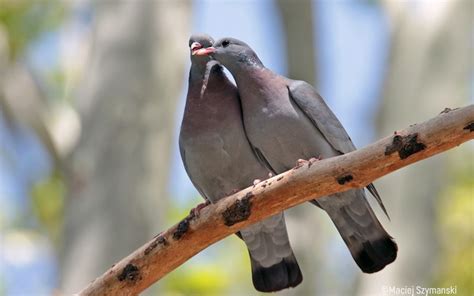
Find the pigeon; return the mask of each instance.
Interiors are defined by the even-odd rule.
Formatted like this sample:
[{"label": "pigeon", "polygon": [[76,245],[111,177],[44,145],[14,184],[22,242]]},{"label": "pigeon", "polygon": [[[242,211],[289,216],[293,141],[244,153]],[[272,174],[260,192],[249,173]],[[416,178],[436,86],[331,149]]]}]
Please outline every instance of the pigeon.
[{"label": "pigeon", "polygon": [[[227,77],[219,63],[199,54],[211,47],[213,40],[209,35],[197,34],[190,37],[189,44],[191,55],[191,65],[186,103],[179,136],[179,144],[181,156],[185,169],[193,184],[205,200],[212,203],[252,185],[253,181],[268,178],[269,170],[260,163],[251,147],[244,131],[240,102],[237,88]],[[289,241],[283,212],[241,230],[237,235],[244,241],[249,251],[254,288],[262,292],[272,292],[296,286],[302,282],[302,274]]]},{"label": "pigeon", "polygon": [[[240,96],[246,134],[258,158],[271,172],[278,174],[293,168],[297,161],[315,158],[327,158],[347,153],[357,149],[340,122],[313,87],[306,82],[293,80],[277,74],[266,68],[255,53],[245,42],[232,38],[222,38],[204,53],[219,62],[230,71],[236,82]],[[356,263],[364,273],[371,273],[379,271],[396,259],[398,249],[397,245],[378,220],[366,199],[364,189],[354,189],[310,201],[326,211],[343,239]],[[366,187],[372,193],[386,214],[384,206],[373,184]]]}]

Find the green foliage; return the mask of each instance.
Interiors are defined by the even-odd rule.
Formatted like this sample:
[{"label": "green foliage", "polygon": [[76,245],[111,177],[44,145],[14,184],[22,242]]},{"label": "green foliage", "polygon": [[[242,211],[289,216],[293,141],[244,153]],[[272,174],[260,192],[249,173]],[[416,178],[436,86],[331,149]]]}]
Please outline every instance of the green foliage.
[{"label": "green foliage", "polygon": [[6,295],[5,281],[2,275],[0,273],[0,295]]},{"label": "green foliage", "polygon": [[165,285],[166,295],[210,295],[208,296],[217,295],[225,295],[225,291],[229,284],[229,278],[226,274],[230,270],[219,270],[218,264],[212,263],[200,263],[196,264],[186,264],[169,275],[166,280]]},{"label": "green foliage", "polygon": [[66,189],[62,178],[58,172],[54,173],[47,179],[34,185],[31,192],[32,200],[32,208],[42,225],[45,227],[49,234],[52,241],[57,245],[59,242],[63,224],[63,220],[64,198],[66,193]]},{"label": "green foliage", "polygon": [[473,229],[474,205],[473,196],[474,198],[474,170],[472,164],[463,169],[459,173],[455,175],[454,183],[449,187],[443,195],[438,209],[439,225],[441,240],[441,247],[439,272],[435,282],[435,286],[440,287],[448,287],[453,285],[457,286],[458,295],[472,295],[474,292],[474,273],[472,268],[474,265],[474,233]]},{"label": "green foliage", "polygon": [[13,60],[23,53],[30,42],[35,40],[39,35],[46,31],[51,30],[57,26],[63,20],[65,13],[65,9],[60,0],[41,0],[37,1],[29,0],[0,0],[0,25],[5,30],[7,34],[10,52],[10,58]]},{"label": "green foliage", "polygon": [[[204,202],[204,198],[203,200],[200,196],[192,196],[194,197],[188,199],[185,204],[179,204],[175,202],[170,203],[166,212],[166,221],[170,223],[175,223],[179,221],[185,217],[189,214],[190,210],[198,204]],[[171,199],[172,202],[176,199]]]},{"label": "green foliage", "polygon": [[56,103],[60,100],[65,99],[70,99],[68,90],[68,84],[66,80],[67,76],[65,69],[60,67],[56,67],[51,69],[45,73],[45,81],[51,92],[51,95],[47,99],[52,103]]},{"label": "green foliage", "polygon": [[182,296],[187,295],[248,295],[255,294],[252,284],[248,252],[245,247],[243,242],[235,236],[232,236],[207,249],[204,253],[201,253],[187,262],[165,277],[160,283],[164,295]]}]

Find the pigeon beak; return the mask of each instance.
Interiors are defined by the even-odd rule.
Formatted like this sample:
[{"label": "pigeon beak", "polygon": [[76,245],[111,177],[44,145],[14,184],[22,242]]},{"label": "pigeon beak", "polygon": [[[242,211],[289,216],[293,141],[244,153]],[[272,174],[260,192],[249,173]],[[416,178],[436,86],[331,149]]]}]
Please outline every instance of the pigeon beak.
[{"label": "pigeon beak", "polygon": [[212,47],[207,47],[209,48],[202,48],[192,52],[193,55],[201,56],[210,55],[216,51],[216,48]]},{"label": "pigeon beak", "polygon": [[190,47],[192,55],[194,55],[196,51],[202,48],[202,45],[201,44],[197,42],[193,42],[191,45],[191,47]]}]

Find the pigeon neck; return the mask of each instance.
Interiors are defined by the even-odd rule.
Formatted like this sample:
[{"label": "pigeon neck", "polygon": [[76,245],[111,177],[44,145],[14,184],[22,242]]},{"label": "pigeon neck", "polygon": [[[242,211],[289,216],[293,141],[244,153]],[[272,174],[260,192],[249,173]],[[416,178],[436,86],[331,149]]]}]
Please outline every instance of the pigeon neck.
[{"label": "pigeon neck", "polygon": [[263,64],[256,54],[252,53],[254,54],[249,54],[241,55],[239,59],[239,62],[244,66],[242,67],[259,68],[264,68],[264,66]]},{"label": "pigeon neck", "polygon": [[211,75],[214,77],[220,77],[224,75],[223,69],[222,66],[215,61],[212,60],[208,62],[203,64],[199,63],[193,63],[191,66],[189,77],[189,81],[192,82],[197,82],[195,81],[202,83],[203,80],[205,80],[209,79]]},{"label": "pigeon neck", "polygon": [[226,63],[225,65],[229,70],[230,71],[234,73],[240,73],[238,72],[246,73],[246,72],[265,68],[263,64],[258,57],[254,54],[250,55],[246,53],[242,53],[238,58],[237,62]]},{"label": "pigeon neck", "polygon": [[207,62],[208,61],[192,61],[192,64],[190,69],[190,73],[189,77],[190,81],[197,80],[202,80],[204,77],[206,72]]},{"label": "pigeon neck", "polygon": [[267,69],[263,66],[243,67],[239,67],[231,71],[236,81],[237,85],[251,85],[258,84],[256,85],[264,84],[265,79],[272,76],[273,73]]}]

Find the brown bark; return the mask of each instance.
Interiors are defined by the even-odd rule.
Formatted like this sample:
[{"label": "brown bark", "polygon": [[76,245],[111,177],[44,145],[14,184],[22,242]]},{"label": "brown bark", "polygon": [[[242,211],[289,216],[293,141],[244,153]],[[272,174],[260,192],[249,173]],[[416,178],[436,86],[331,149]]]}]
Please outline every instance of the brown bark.
[{"label": "brown bark", "polygon": [[203,209],[198,217],[189,216],[174,226],[157,236],[130,255],[119,262],[85,288],[79,295],[136,295],[189,259],[210,245],[257,221],[311,199],[358,187],[363,187],[381,177],[403,167],[455,147],[474,138],[474,104],[460,109],[443,111],[439,116],[425,122],[408,127],[359,150],[341,156],[315,162],[310,162],[248,188]]}]

